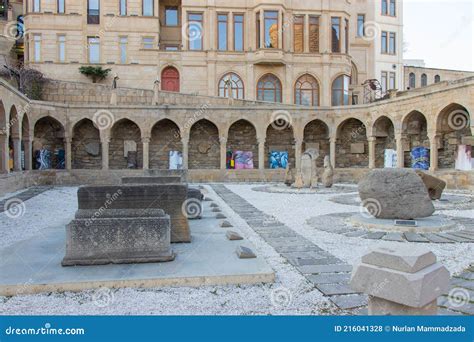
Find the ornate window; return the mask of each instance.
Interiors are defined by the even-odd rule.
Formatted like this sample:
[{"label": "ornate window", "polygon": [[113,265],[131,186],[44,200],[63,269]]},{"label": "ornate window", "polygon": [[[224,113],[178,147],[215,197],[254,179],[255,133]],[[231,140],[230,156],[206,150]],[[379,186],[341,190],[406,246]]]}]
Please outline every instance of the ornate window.
[{"label": "ornate window", "polygon": [[318,106],[319,104],[319,88],[317,80],[312,76],[307,74],[300,77],[297,81],[295,85],[295,104],[299,105]]},{"label": "ornate window", "polygon": [[262,77],[258,82],[257,89],[257,99],[261,101],[273,102],[277,102],[282,103],[282,86],[280,81],[275,75],[271,74],[267,74]]},{"label": "ornate window", "polygon": [[224,97],[231,97],[228,95],[232,94],[232,98],[237,99],[244,99],[244,85],[242,80],[237,74],[233,73],[229,73],[224,75],[219,82],[219,96]]},{"label": "ornate window", "polygon": [[349,105],[349,93],[350,77],[346,75],[341,75],[334,80],[332,86],[332,106],[336,106]]}]

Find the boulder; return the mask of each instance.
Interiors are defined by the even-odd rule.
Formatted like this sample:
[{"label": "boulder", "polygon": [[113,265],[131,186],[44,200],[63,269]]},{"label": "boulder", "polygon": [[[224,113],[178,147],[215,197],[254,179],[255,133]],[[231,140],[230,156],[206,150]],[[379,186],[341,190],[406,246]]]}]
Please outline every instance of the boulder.
[{"label": "boulder", "polygon": [[426,173],[421,170],[415,170],[418,175],[422,180],[426,188],[431,199],[432,200],[437,200],[441,199],[442,194],[444,190],[446,187],[447,183],[441,179],[433,176]]},{"label": "boulder", "polygon": [[426,188],[422,180],[414,170],[406,169],[381,169],[371,171],[358,185],[359,194],[363,205],[373,217],[384,219],[412,219],[428,217],[434,213],[435,209],[429,196]]}]

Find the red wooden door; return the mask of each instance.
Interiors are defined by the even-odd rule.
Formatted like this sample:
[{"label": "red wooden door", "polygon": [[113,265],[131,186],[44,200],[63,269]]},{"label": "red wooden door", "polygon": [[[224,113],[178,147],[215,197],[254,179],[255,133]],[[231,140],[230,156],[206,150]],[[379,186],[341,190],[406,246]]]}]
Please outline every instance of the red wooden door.
[{"label": "red wooden door", "polygon": [[162,71],[161,81],[162,86],[162,90],[166,91],[179,92],[180,90],[179,72],[173,67],[168,67]]}]

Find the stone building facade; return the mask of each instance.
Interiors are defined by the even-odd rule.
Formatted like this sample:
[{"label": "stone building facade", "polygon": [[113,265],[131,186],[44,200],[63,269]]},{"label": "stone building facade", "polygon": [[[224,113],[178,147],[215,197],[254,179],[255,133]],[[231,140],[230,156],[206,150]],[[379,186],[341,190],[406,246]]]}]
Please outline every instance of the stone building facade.
[{"label": "stone building facade", "polygon": [[414,66],[406,65],[404,68],[404,79],[405,89],[411,89],[430,85],[444,81],[453,81],[459,79],[470,77],[474,76],[474,72],[454,70],[430,68],[418,66]]},{"label": "stone building facade", "polygon": [[403,90],[402,29],[403,0],[314,1],[262,0],[132,0],[96,0],[92,1],[68,0],[64,8],[58,6],[62,1],[26,0],[24,4],[26,35],[25,60],[27,64],[44,72],[48,78],[70,81],[88,81],[78,70],[80,66],[92,64],[112,69],[111,73],[120,76],[120,86],[144,89],[151,89],[158,78],[163,90],[211,96],[232,96],[240,99],[327,106],[338,104],[364,103],[365,98],[363,84],[367,79],[379,79],[385,91],[391,88]]}]

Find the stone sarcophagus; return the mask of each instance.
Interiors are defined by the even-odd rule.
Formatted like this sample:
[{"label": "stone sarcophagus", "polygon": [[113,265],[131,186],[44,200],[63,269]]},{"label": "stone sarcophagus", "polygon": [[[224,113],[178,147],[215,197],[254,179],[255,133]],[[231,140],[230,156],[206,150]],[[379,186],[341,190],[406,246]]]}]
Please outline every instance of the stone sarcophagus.
[{"label": "stone sarcophagus", "polygon": [[[98,209],[80,209],[76,212],[75,219],[66,226],[66,254],[62,262],[63,266],[117,264],[163,262],[174,260],[175,256],[171,249],[170,224],[170,218],[162,209],[108,209],[108,203],[112,202],[114,197],[112,197]],[[80,191],[92,191],[86,188],[81,188]],[[117,191],[113,196],[120,195]]]},{"label": "stone sarcophagus", "polygon": [[164,184],[181,183],[182,181],[182,177],[180,176],[151,176],[149,177],[123,177],[122,180],[122,184]]},{"label": "stone sarcophagus", "polygon": [[114,194],[120,191],[122,195],[116,197],[109,205],[109,209],[133,209],[137,210],[156,209],[161,209],[170,216],[171,224],[171,243],[186,242],[191,242],[190,232],[185,208],[183,209],[187,200],[188,186],[182,183],[174,183],[172,184],[131,184],[115,186],[90,186],[80,188],[78,192],[79,205],[79,209],[86,209],[97,210],[103,206],[109,199]]}]

